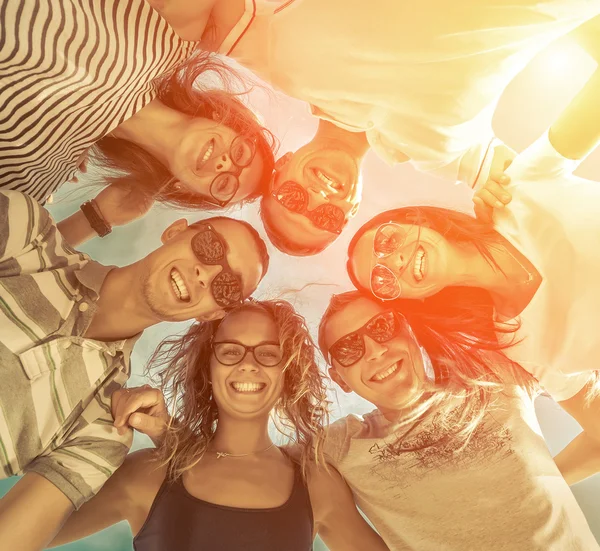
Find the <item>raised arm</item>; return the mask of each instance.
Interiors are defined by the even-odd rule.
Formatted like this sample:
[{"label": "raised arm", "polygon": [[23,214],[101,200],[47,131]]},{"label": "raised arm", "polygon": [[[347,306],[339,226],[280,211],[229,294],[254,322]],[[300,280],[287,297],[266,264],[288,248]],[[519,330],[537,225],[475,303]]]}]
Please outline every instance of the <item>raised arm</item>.
[{"label": "raised arm", "polygon": [[549,139],[556,151],[566,158],[576,160],[582,159],[594,149],[600,141],[600,66],[581,90],[550,128],[549,133]]},{"label": "raised arm", "polygon": [[340,474],[332,466],[328,469],[313,467],[309,475],[308,485],[315,521],[315,527],[320,536],[331,551],[362,551],[366,549],[370,551],[390,551],[383,540],[367,522],[359,512],[354,501],[352,493]]}]

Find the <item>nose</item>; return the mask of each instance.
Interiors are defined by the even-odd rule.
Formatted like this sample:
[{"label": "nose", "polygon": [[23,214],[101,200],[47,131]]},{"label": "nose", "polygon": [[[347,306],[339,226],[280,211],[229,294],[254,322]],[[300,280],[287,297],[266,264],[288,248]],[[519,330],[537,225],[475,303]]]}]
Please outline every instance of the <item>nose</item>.
[{"label": "nose", "polygon": [[365,349],[365,357],[366,361],[374,361],[380,359],[388,350],[387,346],[385,346],[385,343],[379,343],[376,341],[365,335],[364,337]]},{"label": "nose", "polygon": [[397,251],[388,257],[383,259],[380,262],[390,269],[395,273],[402,273],[406,266],[408,259],[403,251]]},{"label": "nose", "polygon": [[194,272],[195,280],[201,289],[206,289],[209,287],[212,280],[220,271],[221,267],[217,265],[213,266],[203,264],[202,262],[198,261],[194,267]]},{"label": "nose", "polygon": [[215,165],[215,172],[231,172],[232,167],[233,165],[231,160],[228,154],[223,154],[216,158]]},{"label": "nose", "polygon": [[319,206],[328,203],[330,198],[326,191],[315,186],[311,185],[308,189],[308,205],[309,210],[313,210]]},{"label": "nose", "polygon": [[238,366],[238,370],[242,373],[251,373],[258,372],[259,368],[251,351],[247,351],[245,356]]}]

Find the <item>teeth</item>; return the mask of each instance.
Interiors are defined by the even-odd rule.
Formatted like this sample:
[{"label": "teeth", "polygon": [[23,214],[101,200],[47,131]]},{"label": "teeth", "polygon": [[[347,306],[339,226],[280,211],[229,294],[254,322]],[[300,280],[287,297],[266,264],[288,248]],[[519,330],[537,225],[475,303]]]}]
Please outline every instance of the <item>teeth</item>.
[{"label": "teeth", "polygon": [[381,380],[385,379],[390,376],[398,369],[399,365],[398,363],[393,364],[393,365],[383,372],[379,373],[372,377],[372,380],[379,381],[383,381]]},{"label": "teeth", "polygon": [[413,268],[413,275],[416,280],[419,281],[423,280],[426,265],[425,258],[425,250],[419,247],[415,256]]},{"label": "teeth", "polygon": [[341,186],[335,181],[319,170],[316,170],[316,174],[318,178],[328,186],[336,190],[342,189],[341,188]]},{"label": "teeth", "polygon": [[266,385],[263,383],[252,383],[246,382],[242,383],[236,382],[232,382],[231,385],[237,392],[257,392],[263,389]]},{"label": "teeth", "polygon": [[214,149],[214,140],[211,140],[210,144],[201,161],[201,163],[203,163],[207,162],[210,158]]},{"label": "teeth", "polygon": [[176,294],[180,300],[184,301],[188,301],[190,298],[189,292],[180,274],[176,269],[172,269],[170,274],[171,278],[171,284]]}]

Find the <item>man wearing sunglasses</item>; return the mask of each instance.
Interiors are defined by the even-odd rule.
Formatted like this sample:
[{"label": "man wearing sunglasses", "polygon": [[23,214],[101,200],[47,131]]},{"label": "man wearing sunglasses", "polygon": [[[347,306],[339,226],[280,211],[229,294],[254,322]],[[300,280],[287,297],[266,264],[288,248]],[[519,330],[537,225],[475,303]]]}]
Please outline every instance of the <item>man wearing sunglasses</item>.
[{"label": "man wearing sunglasses", "polygon": [[[365,416],[349,415],[330,425],[324,445],[325,454],[351,487],[357,503],[391,549],[466,551],[544,551],[552,549],[600,550],[580,508],[563,477],[574,483],[590,475],[593,467],[583,456],[578,438],[553,459],[540,435],[533,405],[533,390],[511,378],[502,380],[506,385],[492,393],[491,401],[479,419],[470,417],[469,411],[477,412],[480,393],[474,385],[469,393],[467,384],[448,383],[450,371],[467,358],[462,375],[469,375],[478,358],[485,357],[482,366],[487,372],[498,357],[484,350],[465,345],[461,353],[448,336],[459,334],[465,322],[445,320],[445,327],[431,325],[426,314],[416,314],[403,305],[413,327],[398,313],[394,302],[382,303],[355,291],[333,297],[319,327],[319,346],[329,365],[330,376],[345,392],[355,393],[376,407]],[[478,422],[466,441],[461,431],[469,429],[467,421]]]},{"label": "man wearing sunglasses", "polygon": [[25,475],[0,502],[0,548],[26,551],[45,548],[69,513],[94,495],[125,458],[131,441],[130,435],[119,435],[112,425],[110,395],[125,384],[130,374],[130,354],[135,343],[145,329],[163,321],[208,320],[222,317],[227,309],[240,303],[254,291],[267,270],[269,257],[264,243],[253,228],[245,222],[218,216],[190,226],[183,218],[170,225],[162,235],[163,245],[137,262],[123,267],[103,266],[71,248],[62,237],[48,212],[30,197],[17,191],[0,192],[0,362],[3,374],[0,389],[0,476]]},{"label": "man wearing sunglasses", "polygon": [[[284,0],[277,2],[246,2],[246,17],[223,42],[218,51],[233,58],[287,95],[308,102],[312,113],[320,119],[317,132],[309,143],[280,160],[276,167],[276,181],[270,190],[279,193],[279,186],[291,180],[304,189],[315,204],[307,206],[309,212],[321,203],[336,206],[346,197],[360,199],[358,168],[368,146],[390,165],[409,161],[417,168],[450,181],[474,185],[477,178],[485,182],[490,174],[498,180],[515,153],[493,137],[492,118],[498,99],[512,79],[547,45],[600,14],[600,0],[516,0],[509,3],[498,0],[478,0],[403,2],[396,0],[377,0],[370,2],[335,0]],[[310,224],[311,218],[279,204],[268,193],[263,199],[263,217],[269,236],[277,247],[291,255],[315,254],[331,243],[338,235]],[[580,42],[595,59],[600,60],[600,17],[595,24],[578,31]],[[484,177],[480,173],[484,159],[494,158]],[[347,217],[358,207],[358,201],[344,209]]]}]

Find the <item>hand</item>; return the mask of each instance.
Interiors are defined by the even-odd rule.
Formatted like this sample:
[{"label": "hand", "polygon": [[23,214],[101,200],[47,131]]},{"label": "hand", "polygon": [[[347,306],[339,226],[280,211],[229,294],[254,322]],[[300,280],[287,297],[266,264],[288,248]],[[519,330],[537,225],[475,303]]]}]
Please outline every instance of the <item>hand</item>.
[{"label": "hand", "polygon": [[106,220],[112,227],[124,225],[144,216],[154,204],[154,199],[141,190],[128,184],[118,183],[112,183],[104,189],[96,196],[95,200],[102,214]]},{"label": "hand", "polygon": [[[480,189],[476,191],[473,197],[473,201],[475,204],[475,213],[478,218],[487,222],[491,222],[494,208],[502,208],[512,200],[512,195],[504,189],[510,182],[510,177],[504,173],[492,172],[488,180]],[[512,162],[512,160],[503,160],[504,170],[509,167]],[[492,171],[495,169],[494,164],[492,164]]]},{"label": "hand", "polygon": [[120,434],[126,432],[130,427],[150,437],[155,444],[161,440],[165,432],[170,418],[165,403],[164,398],[160,390],[146,385],[129,389],[119,389],[112,394],[111,408],[115,426]]}]

